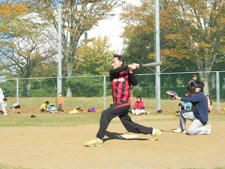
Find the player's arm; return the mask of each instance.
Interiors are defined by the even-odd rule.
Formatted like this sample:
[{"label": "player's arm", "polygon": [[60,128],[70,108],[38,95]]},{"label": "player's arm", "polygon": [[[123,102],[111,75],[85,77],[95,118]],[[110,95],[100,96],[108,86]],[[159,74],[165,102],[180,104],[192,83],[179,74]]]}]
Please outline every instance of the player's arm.
[{"label": "player's arm", "polygon": [[134,73],[131,73],[129,76],[129,82],[134,86],[136,86],[138,83],[138,81]]},{"label": "player's arm", "polygon": [[128,66],[130,65],[125,65],[127,66],[122,66],[117,68],[110,71],[110,74],[113,75],[115,74],[126,70],[130,68]]},{"label": "player's arm", "polygon": [[130,70],[129,80],[132,85],[135,86],[138,84],[138,81],[134,73],[133,74],[133,70],[138,69],[139,68],[139,64],[134,63],[130,65],[128,65],[128,66]]},{"label": "player's arm", "polygon": [[126,66],[122,66],[117,68],[110,71],[110,78],[111,80],[114,79],[115,76],[119,73],[128,69],[129,69],[127,64]]},{"label": "player's arm", "polygon": [[133,70],[137,69],[138,67],[139,69],[139,64],[134,63],[129,65],[119,67],[110,71],[110,79],[113,79],[115,76],[117,74],[128,69],[130,69],[130,73],[133,74]]},{"label": "player's arm", "polygon": [[182,101],[191,102],[198,102],[202,100],[202,97],[198,95],[196,95],[192,97],[176,97],[174,98]]}]

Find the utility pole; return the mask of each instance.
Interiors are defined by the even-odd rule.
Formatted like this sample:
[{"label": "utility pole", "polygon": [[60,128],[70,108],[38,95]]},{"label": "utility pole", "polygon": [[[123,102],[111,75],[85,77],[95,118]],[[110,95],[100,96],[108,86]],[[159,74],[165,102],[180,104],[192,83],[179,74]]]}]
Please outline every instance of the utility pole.
[{"label": "utility pole", "polygon": [[[159,0],[155,0],[155,30],[156,42],[155,40],[156,46],[155,44],[156,48],[156,62],[160,62],[160,25],[159,21],[160,23],[159,14]],[[160,89],[161,91],[160,76],[160,66],[156,66],[156,70],[155,85],[156,102],[156,105],[157,111],[160,110],[161,110],[161,93]]]},{"label": "utility pole", "polygon": [[62,93],[62,40],[61,33],[62,29],[61,24],[61,18],[62,20],[61,11],[62,5],[60,2],[58,5],[58,71],[57,86],[57,97],[59,93]]}]

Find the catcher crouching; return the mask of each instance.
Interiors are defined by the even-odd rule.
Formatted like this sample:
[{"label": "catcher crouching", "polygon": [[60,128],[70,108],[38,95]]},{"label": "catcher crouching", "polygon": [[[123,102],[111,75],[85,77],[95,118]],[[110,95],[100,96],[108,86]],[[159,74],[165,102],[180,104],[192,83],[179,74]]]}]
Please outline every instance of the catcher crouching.
[{"label": "catcher crouching", "polygon": [[[197,109],[193,111],[187,110],[182,110],[180,113],[180,128],[179,128],[173,131],[177,133],[181,133],[185,132],[189,135],[203,135],[210,134],[211,132],[211,125],[206,123],[208,122],[208,103],[206,97],[203,93],[203,89],[204,85],[202,82],[198,81],[197,80],[195,84],[193,87],[195,91],[195,95],[191,97],[182,97],[174,96],[174,98],[179,100],[184,101],[191,102],[196,108]],[[192,121],[192,123],[186,131],[186,119],[188,119]]]}]

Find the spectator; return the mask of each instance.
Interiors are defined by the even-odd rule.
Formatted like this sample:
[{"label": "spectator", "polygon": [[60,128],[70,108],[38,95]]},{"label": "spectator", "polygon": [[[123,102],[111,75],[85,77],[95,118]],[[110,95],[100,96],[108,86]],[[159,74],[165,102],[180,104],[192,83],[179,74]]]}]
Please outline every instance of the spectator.
[{"label": "spectator", "polygon": [[134,108],[131,110],[133,115],[140,115],[144,113],[145,113],[145,111],[144,102],[142,101],[140,96],[139,95],[136,99],[138,100],[134,103]]},{"label": "spectator", "polygon": [[41,112],[49,112],[48,107],[49,102],[47,100],[43,105],[42,103],[40,110],[41,108]]},{"label": "spectator", "polygon": [[211,96],[207,95],[206,96],[208,103],[208,112],[209,114],[212,110],[212,101],[210,101],[210,97]]},{"label": "spectator", "polygon": [[187,134],[192,135],[197,135],[210,134],[211,132],[211,125],[206,123],[208,122],[208,103],[206,98],[204,94],[203,93],[203,89],[204,85],[202,82],[198,81],[197,80],[194,86],[193,86],[195,90],[195,95],[191,97],[176,97],[178,96],[174,97],[179,100],[184,101],[191,102],[194,106],[195,104],[196,109],[195,111],[191,111],[183,110],[180,112],[180,128],[179,128],[173,131],[177,133],[182,133],[186,131],[186,119],[188,119],[192,121],[192,123],[189,127],[187,131]]},{"label": "spectator", "polygon": [[4,96],[2,89],[0,87],[0,104],[2,108],[3,114],[4,115],[8,115],[6,111],[6,108],[4,102],[5,99]]},{"label": "spectator", "polygon": [[50,114],[51,113],[55,113],[55,111],[56,113],[55,108],[53,103],[51,103],[49,109]]},{"label": "spectator", "polygon": [[190,102],[182,102],[184,103],[179,103],[178,105],[179,109],[179,113],[181,110],[190,110],[191,104]]},{"label": "spectator", "polygon": [[62,97],[62,93],[59,93],[59,96],[57,100],[57,105],[58,111],[63,112],[64,98]]}]

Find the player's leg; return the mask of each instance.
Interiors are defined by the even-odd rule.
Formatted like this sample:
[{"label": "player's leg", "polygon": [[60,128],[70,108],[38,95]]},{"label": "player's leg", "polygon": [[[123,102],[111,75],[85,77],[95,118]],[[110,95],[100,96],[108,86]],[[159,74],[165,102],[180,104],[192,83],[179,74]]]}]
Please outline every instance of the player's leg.
[{"label": "player's leg", "polygon": [[181,133],[186,132],[186,119],[188,119],[192,121],[195,119],[194,115],[192,111],[182,110],[180,113],[180,128],[179,128],[175,130],[172,131],[176,133]]},{"label": "player's leg", "polygon": [[185,131],[186,129],[186,119],[188,119],[192,121],[195,119],[194,113],[191,111],[187,111],[183,110],[185,111],[181,111],[180,120],[180,127],[182,131]]},{"label": "player's leg", "polygon": [[135,111],[137,112],[134,114],[139,115],[142,113],[140,113],[140,109],[136,109]]},{"label": "player's leg", "polygon": [[0,103],[2,108],[3,114],[3,115],[7,115],[7,114],[4,102],[2,102]]},{"label": "player's leg", "polygon": [[145,109],[141,109],[140,112],[141,114],[145,114]]},{"label": "player's leg", "polygon": [[[124,114],[124,112],[128,112],[128,111],[130,107],[129,105],[121,106],[120,105],[122,104],[115,104],[109,108],[108,109],[103,111],[101,115],[100,121],[100,125],[99,130],[97,134],[97,138],[102,139],[103,139],[104,136],[106,132],[106,128],[107,129],[110,122],[113,118],[122,114]],[[119,106],[121,107],[118,107]]]},{"label": "player's leg", "polygon": [[181,120],[182,118],[180,126],[181,128],[181,129],[185,130],[186,128],[186,119],[188,119],[192,121],[196,118],[195,117],[193,111],[189,111],[186,110],[182,111],[181,112],[181,116],[180,114],[181,119],[180,117]]},{"label": "player's leg", "polygon": [[161,134],[161,131],[158,129],[154,129],[151,127],[147,127],[134,122],[132,120],[128,114],[129,113],[126,113],[119,116],[119,117],[122,123],[127,130],[127,131],[135,133],[150,134],[151,134],[150,139],[150,140],[155,141],[157,137]]},{"label": "player's leg", "polygon": [[152,133],[153,128],[151,127],[146,127],[138,124],[132,121],[131,117],[126,113],[127,114],[120,115],[119,117],[122,123],[126,129],[127,131],[135,133],[149,134],[153,134]]},{"label": "player's leg", "polygon": [[211,132],[211,125],[209,124],[204,125],[200,120],[196,119],[194,119],[192,123],[189,127],[187,131],[187,134],[192,135],[201,135],[210,134]]},{"label": "player's leg", "polygon": [[100,121],[100,125],[99,130],[95,138],[85,143],[86,146],[102,146],[103,144],[103,139],[106,133],[106,129],[107,129],[110,122],[113,118],[125,112],[128,112],[130,105],[123,104],[125,105],[123,106],[120,105],[122,104],[115,104],[108,108],[108,109],[103,111],[101,115]]}]

